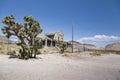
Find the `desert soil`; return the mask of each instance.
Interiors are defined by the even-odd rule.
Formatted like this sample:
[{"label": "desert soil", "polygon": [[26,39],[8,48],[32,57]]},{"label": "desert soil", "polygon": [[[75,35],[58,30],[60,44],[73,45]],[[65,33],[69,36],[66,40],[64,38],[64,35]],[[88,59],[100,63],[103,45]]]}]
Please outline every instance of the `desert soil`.
[{"label": "desert soil", "polygon": [[94,57],[86,55],[76,56],[70,57],[66,57],[56,53],[57,54],[45,54],[39,55],[38,54],[37,59],[22,60],[16,59],[18,58],[11,59],[7,58],[10,56],[6,55],[0,55],[0,80],[120,80],[120,55],[111,54],[107,55],[103,55],[98,57]]}]

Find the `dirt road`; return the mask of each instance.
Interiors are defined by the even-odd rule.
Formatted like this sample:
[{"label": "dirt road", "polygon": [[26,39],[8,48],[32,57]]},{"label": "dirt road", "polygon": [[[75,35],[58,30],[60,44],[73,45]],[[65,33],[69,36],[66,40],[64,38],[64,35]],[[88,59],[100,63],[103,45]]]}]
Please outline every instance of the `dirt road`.
[{"label": "dirt road", "polygon": [[120,80],[120,55],[116,55],[112,54],[108,55],[104,55],[99,57],[94,57],[88,56],[90,57],[80,56],[82,57],[75,59],[76,58],[72,58],[64,57],[59,54],[44,54],[38,56],[38,59],[22,60],[16,59],[18,58],[13,59],[9,59],[8,56],[9,55],[0,55],[0,80]]}]

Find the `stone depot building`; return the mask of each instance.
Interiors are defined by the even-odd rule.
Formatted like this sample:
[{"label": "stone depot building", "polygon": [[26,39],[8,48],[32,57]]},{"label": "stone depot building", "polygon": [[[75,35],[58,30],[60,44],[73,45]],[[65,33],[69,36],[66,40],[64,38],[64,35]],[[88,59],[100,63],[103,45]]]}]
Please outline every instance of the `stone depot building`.
[{"label": "stone depot building", "polygon": [[57,45],[57,41],[64,41],[64,34],[60,31],[56,32],[49,32],[44,35],[40,34],[36,37],[40,40],[41,43],[42,41],[42,46],[47,47],[55,47]]}]

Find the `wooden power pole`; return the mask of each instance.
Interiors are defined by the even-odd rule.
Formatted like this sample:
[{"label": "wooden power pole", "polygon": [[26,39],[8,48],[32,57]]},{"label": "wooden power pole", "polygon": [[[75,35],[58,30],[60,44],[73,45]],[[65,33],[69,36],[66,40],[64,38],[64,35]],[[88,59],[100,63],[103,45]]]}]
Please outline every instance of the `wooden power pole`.
[{"label": "wooden power pole", "polygon": [[73,47],[74,35],[74,22],[72,22],[72,54],[73,52]]}]

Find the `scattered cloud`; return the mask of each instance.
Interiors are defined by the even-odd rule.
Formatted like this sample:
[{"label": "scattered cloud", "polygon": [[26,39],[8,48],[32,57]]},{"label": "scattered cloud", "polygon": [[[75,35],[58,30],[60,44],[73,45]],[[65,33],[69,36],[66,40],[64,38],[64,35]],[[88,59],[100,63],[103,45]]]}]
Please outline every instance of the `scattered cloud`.
[{"label": "scattered cloud", "polygon": [[118,41],[120,40],[120,37],[116,36],[112,36],[102,35],[94,35],[96,36],[88,37],[84,37],[79,39],[78,41],[82,43],[88,43],[96,45],[101,44],[107,43],[111,42]]}]

